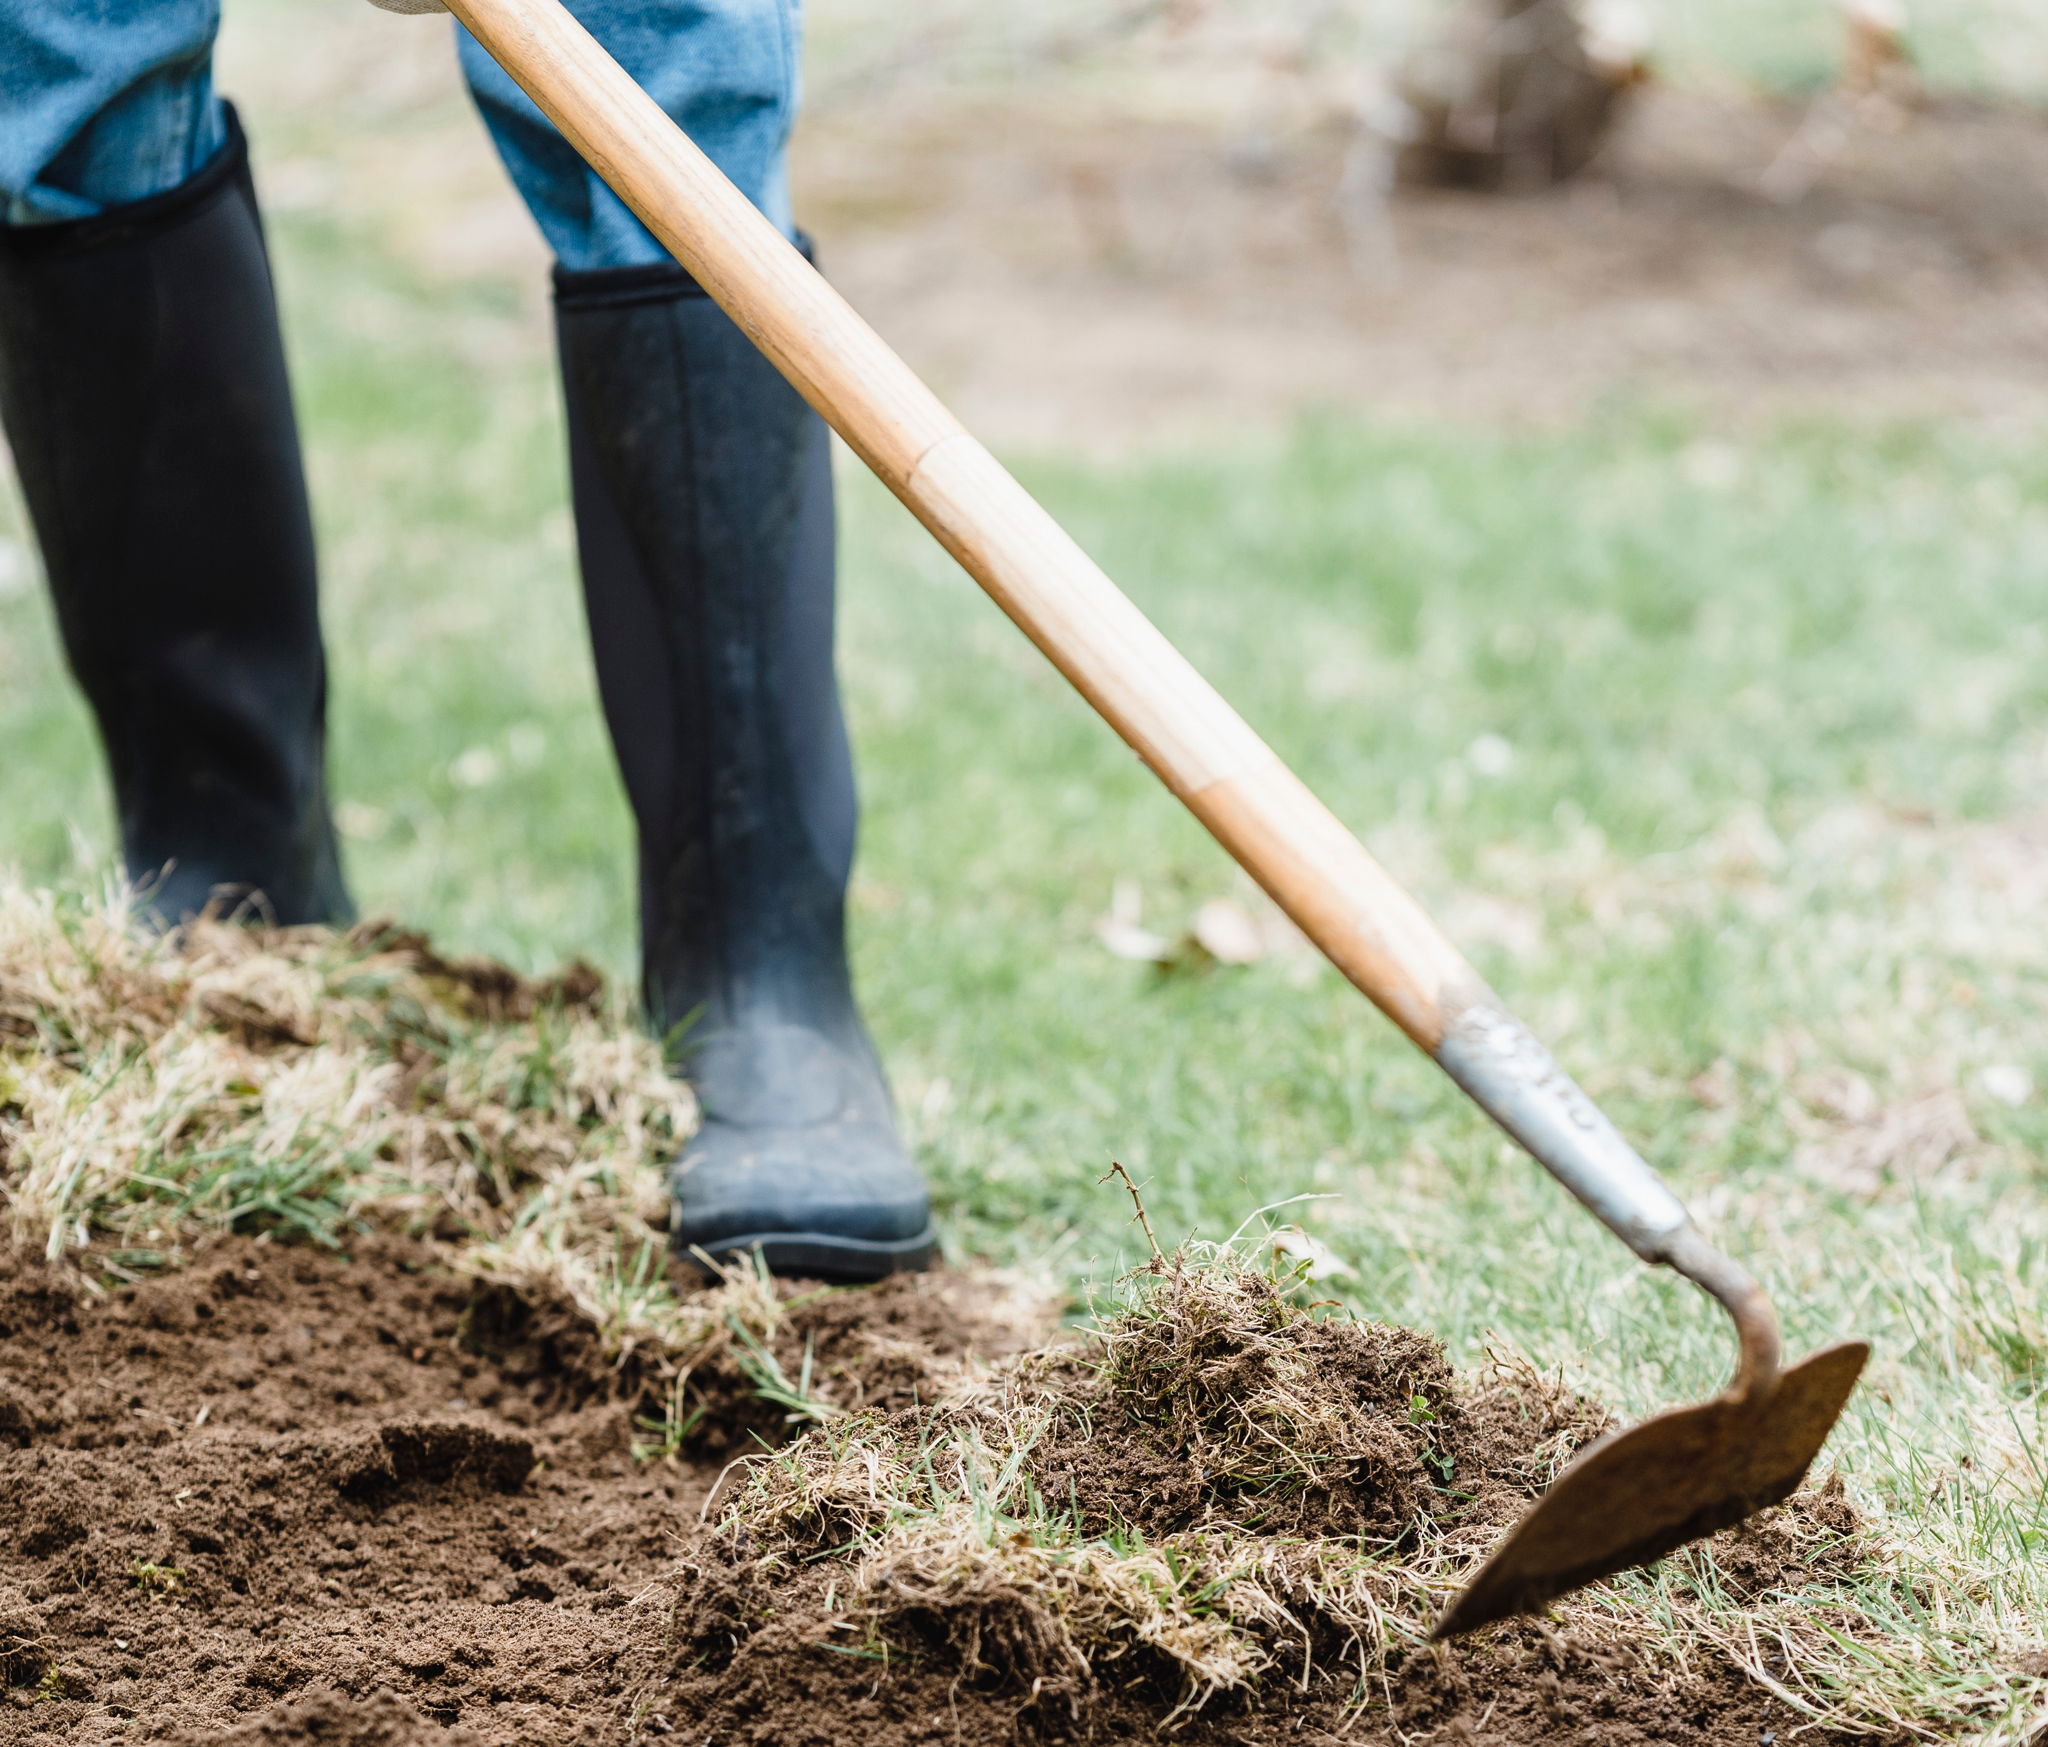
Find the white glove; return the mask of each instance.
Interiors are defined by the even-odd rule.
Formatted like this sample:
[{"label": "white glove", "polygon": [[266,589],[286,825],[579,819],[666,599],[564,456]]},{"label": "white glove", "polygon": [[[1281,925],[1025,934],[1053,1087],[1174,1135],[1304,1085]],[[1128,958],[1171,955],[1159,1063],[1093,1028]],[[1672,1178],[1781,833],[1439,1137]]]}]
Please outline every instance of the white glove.
[{"label": "white glove", "polygon": [[371,4],[392,13],[410,15],[446,13],[447,7],[439,0],[371,0]]}]

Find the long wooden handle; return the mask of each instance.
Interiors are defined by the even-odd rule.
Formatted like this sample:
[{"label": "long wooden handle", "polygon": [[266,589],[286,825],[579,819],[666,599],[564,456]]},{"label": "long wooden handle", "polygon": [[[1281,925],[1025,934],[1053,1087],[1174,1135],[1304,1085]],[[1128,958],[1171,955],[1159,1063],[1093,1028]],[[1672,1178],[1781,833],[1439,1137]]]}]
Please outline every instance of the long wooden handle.
[{"label": "long wooden handle", "polygon": [[1670,1261],[1672,1235],[1687,1224],[1683,1208],[1522,1026],[1505,1013],[1466,960],[1355,838],[875,333],[556,0],[448,0],[450,9],[736,323],[1341,971],[1643,1257]]}]

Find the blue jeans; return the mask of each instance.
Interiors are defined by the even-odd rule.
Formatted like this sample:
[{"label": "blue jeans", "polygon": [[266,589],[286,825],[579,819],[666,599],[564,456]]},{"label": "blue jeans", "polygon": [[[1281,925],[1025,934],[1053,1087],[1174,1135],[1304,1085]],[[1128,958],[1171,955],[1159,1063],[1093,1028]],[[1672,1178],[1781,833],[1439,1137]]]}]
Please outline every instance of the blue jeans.
[{"label": "blue jeans", "polygon": [[[220,0],[0,0],[0,222],[22,225],[85,217],[174,188],[203,166],[227,137],[211,71]],[[800,0],[568,0],[569,8],[714,161],[786,233],[791,230],[784,151],[797,94]],[[461,66],[501,158],[559,262],[571,270],[647,265],[670,257],[466,32],[458,31]],[[395,16],[382,22],[393,31],[433,27]]]}]

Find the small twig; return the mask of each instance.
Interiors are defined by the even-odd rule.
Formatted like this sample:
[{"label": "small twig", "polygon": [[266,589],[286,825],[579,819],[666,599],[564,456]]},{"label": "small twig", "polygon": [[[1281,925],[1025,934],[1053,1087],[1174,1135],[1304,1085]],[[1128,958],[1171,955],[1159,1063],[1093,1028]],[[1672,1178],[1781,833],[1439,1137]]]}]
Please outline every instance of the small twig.
[{"label": "small twig", "polygon": [[1114,1176],[1122,1179],[1134,1204],[1136,1222],[1140,1224],[1149,1244],[1155,1261],[1164,1262],[1163,1253],[1150,1224],[1138,1187],[1126,1169],[1120,1162],[1112,1161],[1110,1169],[1099,1182],[1106,1183]]}]

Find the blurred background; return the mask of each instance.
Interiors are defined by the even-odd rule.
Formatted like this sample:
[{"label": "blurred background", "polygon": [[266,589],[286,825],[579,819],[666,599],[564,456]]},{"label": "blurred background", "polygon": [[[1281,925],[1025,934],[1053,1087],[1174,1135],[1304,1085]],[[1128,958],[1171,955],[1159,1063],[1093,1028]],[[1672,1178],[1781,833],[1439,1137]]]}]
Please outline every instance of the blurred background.
[{"label": "blurred background", "polygon": [[[1536,7],[1504,32],[1498,10],[1403,0],[1040,0],[1029,8],[813,0],[796,203],[827,271],[1472,950],[1483,968],[1782,1291],[1808,1335],[1889,1317],[1908,1351],[1938,1316],[1983,1322],[1985,1349],[2039,1367],[2048,969],[2048,439],[2048,17],[2033,0],[1688,0]],[[1126,1253],[1125,1209],[1095,1181],[1113,1155],[1149,1182],[1155,1224],[1222,1237],[1256,1207],[1292,1197],[1363,1299],[1471,1344],[1502,1327],[1540,1355],[1596,1355],[1597,1385],[1625,1405],[1716,1374],[1719,1336],[1591,1230],[1300,944],[890,499],[846,466],[843,660],[868,806],[854,917],[861,980],[957,1247],[1084,1277]],[[340,821],[363,908],[532,968],[576,954],[631,975],[629,825],[598,718],[576,597],[542,251],[457,83],[449,26],[335,0],[229,0],[221,82],[247,116],[271,223],[323,543]],[[39,882],[102,881],[113,841],[88,721],[64,682],[17,498],[0,511],[0,860]]]}]

